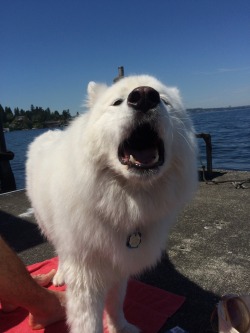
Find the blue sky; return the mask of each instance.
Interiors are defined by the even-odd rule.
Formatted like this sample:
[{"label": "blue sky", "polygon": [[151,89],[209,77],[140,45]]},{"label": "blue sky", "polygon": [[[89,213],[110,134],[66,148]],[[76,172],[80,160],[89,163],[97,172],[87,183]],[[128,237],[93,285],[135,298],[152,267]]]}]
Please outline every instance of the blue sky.
[{"label": "blue sky", "polygon": [[29,0],[13,0],[1,2],[0,39],[0,105],[29,109],[31,104],[60,111],[68,108],[72,114],[81,111],[81,105],[85,95],[88,82],[92,80],[110,84],[117,73],[118,66],[124,65],[126,75],[147,73],[155,76],[170,86],[177,86],[180,90],[186,107],[209,107],[250,104],[250,0],[125,0],[88,0],[45,0],[41,1]]}]

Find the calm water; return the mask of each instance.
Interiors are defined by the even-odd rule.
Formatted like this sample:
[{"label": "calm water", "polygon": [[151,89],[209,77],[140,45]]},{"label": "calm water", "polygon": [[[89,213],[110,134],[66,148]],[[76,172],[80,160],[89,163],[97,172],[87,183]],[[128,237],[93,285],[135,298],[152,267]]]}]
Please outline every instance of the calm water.
[{"label": "calm water", "polygon": [[[216,169],[237,170],[250,171],[250,109],[240,109],[238,110],[214,111],[202,111],[190,112],[197,133],[210,133],[212,137],[213,153],[213,168]],[[18,190],[25,187],[25,162],[27,147],[30,142],[37,136],[46,131],[47,130],[31,130],[29,131],[18,131],[5,133],[7,148],[15,153],[15,157],[13,161],[11,161],[12,169],[14,173]],[[205,144],[202,139],[198,139],[200,150],[198,164],[202,163],[206,164]]]},{"label": "calm water", "polygon": [[[195,128],[197,133],[210,133],[212,137],[212,146],[213,168],[218,169],[235,170],[250,171],[250,108],[248,109],[229,110],[219,111],[205,111],[191,112],[190,114],[193,120]],[[198,139],[200,151],[199,161],[206,165],[205,143],[204,143],[203,139]]]}]

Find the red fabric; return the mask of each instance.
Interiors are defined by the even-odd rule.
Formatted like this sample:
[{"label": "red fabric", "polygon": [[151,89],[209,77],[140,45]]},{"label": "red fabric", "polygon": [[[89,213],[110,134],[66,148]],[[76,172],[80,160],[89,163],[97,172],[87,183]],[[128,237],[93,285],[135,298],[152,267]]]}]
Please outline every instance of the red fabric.
[{"label": "red fabric", "polygon": [[[131,279],[128,285],[127,293],[124,306],[125,315],[128,321],[134,324],[142,330],[142,333],[157,333],[160,328],[162,327],[166,320],[174,314],[184,302],[184,297],[175,295],[162,290]],[[9,313],[3,313],[0,307],[0,333],[19,333],[64,333],[68,332],[66,324],[62,321],[51,325],[41,330],[34,331],[28,326],[27,311],[21,308]],[[27,267],[31,274],[36,274],[47,273],[52,269],[57,267],[58,261],[56,257],[51,259]],[[64,290],[66,287],[59,287],[49,286],[49,289]],[[104,333],[108,333],[105,323],[105,313],[104,316]]]}]

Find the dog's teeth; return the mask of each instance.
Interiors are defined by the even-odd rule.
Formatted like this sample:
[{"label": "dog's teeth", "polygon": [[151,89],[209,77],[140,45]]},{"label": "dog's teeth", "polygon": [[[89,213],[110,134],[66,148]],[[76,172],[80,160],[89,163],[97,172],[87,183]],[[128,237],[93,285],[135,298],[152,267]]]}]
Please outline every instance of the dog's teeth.
[{"label": "dog's teeth", "polygon": [[[129,162],[133,164],[140,164],[142,166],[146,166],[150,163],[146,164],[148,163],[143,164],[145,163],[140,163],[135,159],[133,155],[130,155],[129,158]],[[150,164],[152,164],[152,165],[158,162],[159,160],[159,155],[157,151],[156,154],[154,158]]]},{"label": "dog's teeth", "polygon": [[135,164],[136,162],[136,161],[133,156],[134,155],[130,155],[129,160],[130,162]]}]

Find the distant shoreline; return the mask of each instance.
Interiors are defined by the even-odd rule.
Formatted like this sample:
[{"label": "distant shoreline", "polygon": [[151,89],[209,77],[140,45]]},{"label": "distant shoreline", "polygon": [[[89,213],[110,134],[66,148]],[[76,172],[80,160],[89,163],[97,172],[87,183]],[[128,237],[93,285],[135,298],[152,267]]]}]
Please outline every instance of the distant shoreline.
[{"label": "distant shoreline", "polygon": [[250,109],[250,105],[245,105],[243,106],[238,106],[230,107],[232,106],[227,107],[223,107],[209,108],[189,108],[186,110],[190,112],[203,111],[226,111],[235,110]]}]

